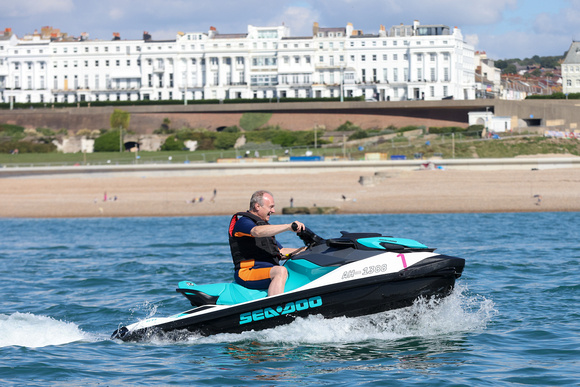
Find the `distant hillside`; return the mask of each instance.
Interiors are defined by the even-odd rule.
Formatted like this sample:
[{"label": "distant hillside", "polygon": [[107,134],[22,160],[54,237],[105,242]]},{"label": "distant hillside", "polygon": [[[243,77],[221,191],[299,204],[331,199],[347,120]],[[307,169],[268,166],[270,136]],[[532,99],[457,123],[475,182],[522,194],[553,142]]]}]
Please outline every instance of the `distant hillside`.
[{"label": "distant hillside", "polygon": [[548,69],[557,69],[566,56],[566,52],[560,56],[545,56],[541,57],[536,55],[531,58],[522,59],[516,58],[499,60],[495,60],[495,67],[501,69],[503,74],[515,74],[523,67],[529,69],[539,68]]}]

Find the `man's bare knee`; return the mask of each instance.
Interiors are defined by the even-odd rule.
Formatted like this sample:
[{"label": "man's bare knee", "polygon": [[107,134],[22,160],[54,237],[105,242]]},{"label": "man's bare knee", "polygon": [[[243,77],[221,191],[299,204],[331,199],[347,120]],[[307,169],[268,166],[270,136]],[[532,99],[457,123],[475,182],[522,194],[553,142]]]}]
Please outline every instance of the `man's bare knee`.
[{"label": "man's bare knee", "polygon": [[284,278],[284,279],[288,277],[288,272],[286,268],[282,266],[275,266],[271,269],[270,276],[273,279],[277,277]]}]

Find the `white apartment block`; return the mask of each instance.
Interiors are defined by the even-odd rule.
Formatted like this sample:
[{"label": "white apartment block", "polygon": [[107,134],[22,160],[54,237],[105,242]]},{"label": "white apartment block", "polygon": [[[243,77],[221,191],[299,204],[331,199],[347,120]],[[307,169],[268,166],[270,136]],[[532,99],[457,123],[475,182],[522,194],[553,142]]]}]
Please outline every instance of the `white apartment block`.
[{"label": "white apartment block", "polygon": [[378,34],[364,34],[349,24],[342,28],[322,28],[314,23],[312,36],[293,37],[286,26],[270,27],[248,26],[248,32],[237,34],[220,34],[213,26],[208,32],[178,33],[175,40],[155,41],[145,32],[142,40],[121,40],[117,33],[112,41],[88,40],[86,35],[73,39],[57,32],[47,36],[46,31],[18,38],[7,30],[0,38],[0,102],[45,103],[59,102],[163,100],[315,98],[364,96],[367,100],[395,101],[408,100],[475,99],[475,75],[474,48],[463,41],[461,30],[441,25],[421,25],[416,21],[411,25],[397,25],[387,31],[382,25]]},{"label": "white apartment block", "polygon": [[562,72],[563,92],[564,94],[575,93],[580,93],[580,42],[573,42],[570,47],[562,64]]}]

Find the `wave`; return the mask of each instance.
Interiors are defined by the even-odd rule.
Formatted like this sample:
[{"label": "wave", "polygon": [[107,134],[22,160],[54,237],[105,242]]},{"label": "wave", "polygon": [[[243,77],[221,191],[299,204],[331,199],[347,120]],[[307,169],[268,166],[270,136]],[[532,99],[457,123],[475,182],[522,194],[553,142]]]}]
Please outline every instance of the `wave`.
[{"label": "wave", "polygon": [[76,324],[59,320],[46,316],[40,316],[29,313],[23,313],[17,312],[10,315],[0,314],[0,331],[3,333],[0,336],[0,347],[17,346],[33,348],[43,347],[53,345],[60,345],[88,339],[88,335],[79,328]]}]

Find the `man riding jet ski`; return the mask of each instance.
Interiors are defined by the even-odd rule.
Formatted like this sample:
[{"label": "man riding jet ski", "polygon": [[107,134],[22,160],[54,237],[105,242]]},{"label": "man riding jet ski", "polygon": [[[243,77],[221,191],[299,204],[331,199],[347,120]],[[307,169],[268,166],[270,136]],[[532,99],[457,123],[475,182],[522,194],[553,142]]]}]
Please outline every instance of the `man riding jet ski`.
[{"label": "man riding jet ski", "polygon": [[297,221],[290,224],[272,225],[268,223],[271,214],[275,213],[275,202],[272,194],[267,191],[257,191],[252,195],[248,212],[238,212],[232,217],[229,228],[229,240],[230,248],[235,267],[235,282],[249,289],[268,289],[268,295],[271,296],[283,293],[288,274],[286,268],[280,265],[280,260],[285,255],[291,254],[296,249],[284,248],[275,240],[275,235],[287,231],[301,232],[306,228],[302,223]]},{"label": "man riding jet ski", "polygon": [[[269,217],[274,211],[272,194],[260,190],[248,213],[236,213],[230,223],[229,232],[232,255],[236,267],[235,282],[201,285],[188,281],[179,282],[177,290],[187,298],[195,308],[169,317],[153,317],[118,329],[111,336],[125,341],[145,339],[155,334],[178,339],[183,335],[194,333],[204,335],[266,329],[290,323],[298,317],[319,314],[327,318],[342,316],[352,317],[366,315],[409,306],[418,298],[445,297],[451,292],[464,267],[465,259],[433,253],[433,249],[413,240],[389,237],[374,233],[355,233],[341,232],[341,237],[324,240],[298,222],[287,225],[268,225]],[[290,230],[295,231],[305,244],[305,248],[297,250],[282,248],[276,241],[274,235]],[[281,266],[281,258],[287,258]]]}]

